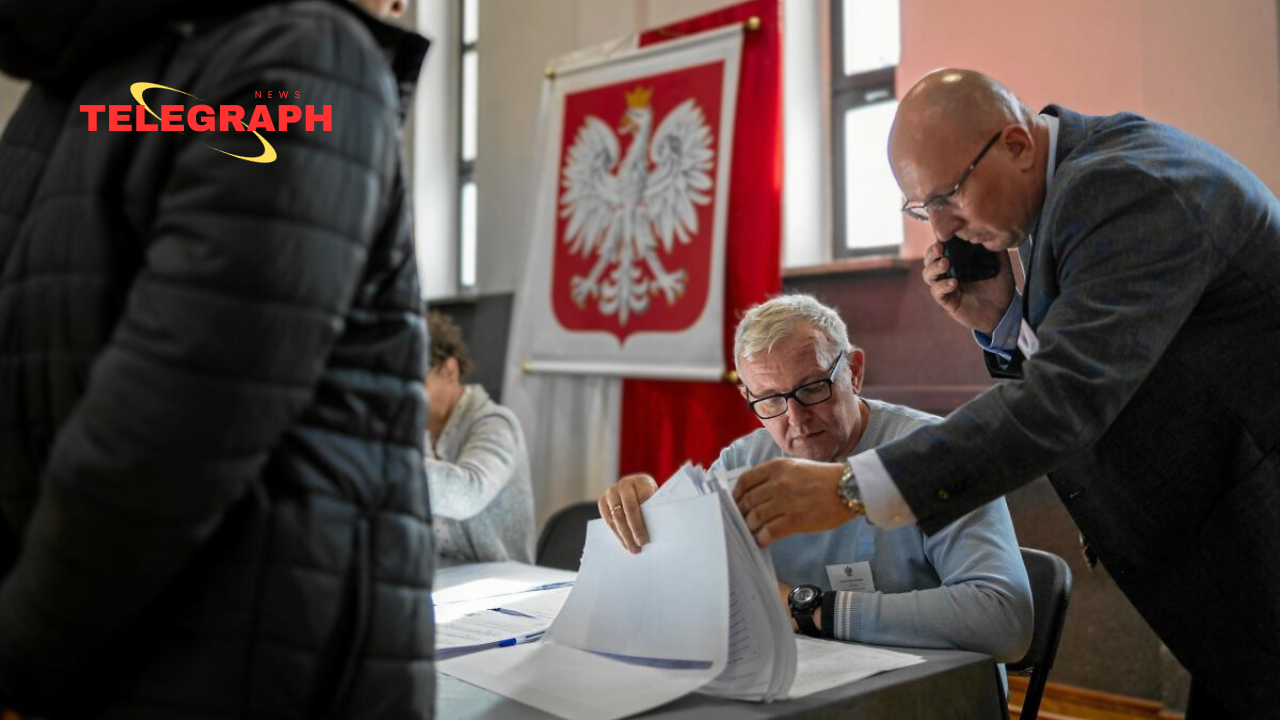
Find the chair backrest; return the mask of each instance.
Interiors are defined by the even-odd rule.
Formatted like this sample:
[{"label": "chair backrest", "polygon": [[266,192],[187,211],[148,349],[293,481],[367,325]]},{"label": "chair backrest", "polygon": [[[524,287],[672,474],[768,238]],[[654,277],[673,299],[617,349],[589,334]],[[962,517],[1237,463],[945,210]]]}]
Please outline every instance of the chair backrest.
[{"label": "chair backrest", "polygon": [[586,528],[589,521],[600,517],[597,504],[593,502],[581,502],[561,509],[548,519],[541,533],[537,545],[535,562],[539,565],[578,572],[586,537]]},{"label": "chair backrest", "polygon": [[1019,720],[1035,720],[1049,672],[1054,662],[1070,598],[1072,579],[1070,568],[1062,558],[1054,554],[1029,548],[1020,548],[1032,591],[1034,612],[1034,625],[1032,641],[1027,653],[1018,661],[1007,664],[1007,670],[1016,672],[1029,671],[1031,675]]}]

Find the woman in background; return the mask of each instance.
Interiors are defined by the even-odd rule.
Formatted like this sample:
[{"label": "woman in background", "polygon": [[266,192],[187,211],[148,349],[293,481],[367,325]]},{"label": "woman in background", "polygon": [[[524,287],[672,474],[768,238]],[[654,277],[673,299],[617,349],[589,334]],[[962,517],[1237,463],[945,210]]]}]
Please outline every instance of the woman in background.
[{"label": "woman in background", "polygon": [[492,400],[481,385],[461,383],[473,366],[458,329],[447,316],[432,311],[427,315],[431,342],[430,368],[425,380],[429,406],[425,458],[439,567],[471,562],[506,561],[534,562],[534,520],[528,456],[521,427],[513,413]]}]

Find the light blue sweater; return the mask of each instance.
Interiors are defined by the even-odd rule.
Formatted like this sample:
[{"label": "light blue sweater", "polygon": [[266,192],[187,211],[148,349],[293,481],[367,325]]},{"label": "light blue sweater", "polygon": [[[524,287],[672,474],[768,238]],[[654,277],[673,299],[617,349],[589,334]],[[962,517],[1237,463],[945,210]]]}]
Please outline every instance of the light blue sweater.
[{"label": "light blue sweater", "polygon": [[[826,566],[868,561],[875,592],[838,592],[833,635],[840,639],[884,645],[962,649],[984,653],[1006,662],[1020,658],[1029,646],[1033,625],[1031,591],[1006,503],[1001,498],[973,511],[928,538],[914,524],[887,531],[871,525],[861,516],[829,532],[791,536],[770,547],[778,579],[790,585],[810,584],[832,591]],[[853,454],[868,450],[940,419],[912,409],[863,398],[870,410],[867,426]],[[712,468],[730,470],[755,465],[769,459],[786,456],[763,428],[727,446]]]}]

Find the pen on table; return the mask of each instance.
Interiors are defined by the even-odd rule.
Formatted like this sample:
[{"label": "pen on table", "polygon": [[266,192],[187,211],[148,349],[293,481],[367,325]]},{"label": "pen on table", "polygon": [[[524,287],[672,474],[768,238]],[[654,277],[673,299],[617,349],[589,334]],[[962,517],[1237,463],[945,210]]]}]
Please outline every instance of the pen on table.
[{"label": "pen on table", "polygon": [[513,609],[497,607],[499,608],[490,608],[491,611],[513,616],[535,619],[535,616]]},{"label": "pen on table", "polygon": [[568,580],[564,581],[554,582],[516,591],[498,593],[487,597],[500,597],[512,595],[517,595],[526,593],[550,590],[573,586],[575,580]]},{"label": "pen on table", "polygon": [[554,582],[545,584],[530,589],[527,591],[540,591],[563,588],[564,587],[570,587],[574,584],[574,580],[567,580],[565,581]]},{"label": "pen on table", "polygon": [[497,643],[497,647],[507,647],[532,642],[541,639],[545,633],[543,632],[540,632],[516,638],[511,638],[502,640]]},{"label": "pen on table", "polygon": [[574,580],[567,580],[565,581],[553,582],[534,587],[506,592],[497,593],[479,598],[475,598],[468,600],[460,600],[444,602],[445,603],[436,602],[433,597],[433,605],[438,606],[491,598],[522,594],[526,593],[550,590],[574,586]]}]

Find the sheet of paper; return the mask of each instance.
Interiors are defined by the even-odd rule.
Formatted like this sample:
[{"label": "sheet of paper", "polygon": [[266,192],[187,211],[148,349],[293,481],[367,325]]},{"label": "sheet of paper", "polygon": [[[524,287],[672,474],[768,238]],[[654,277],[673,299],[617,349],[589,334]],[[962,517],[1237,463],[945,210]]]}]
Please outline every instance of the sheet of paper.
[{"label": "sheet of paper", "polygon": [[645,504],[656,503],[660,504],[676,500],[681,500],[706,494],[699,473],[687,462],[661,485],[657,491]]},{"label": "sheet of paper", "polygon": [[[538,590],[521,593],[506,594],[444,604],[435,606],[435,618],[437,625],[454,621],[469,614],[496,607],[513,606],[545,597],[550,598],[556,598],[555,602],[560,603],[554,608],[558,611],[571,586],[547,590]],[[562,593],[557,596],[553,593]]]},{"label": "sheet of paper", "polygon": [[567,571],[512,562],[470,564],[441,569],[436,573],[433,588],[433,604],[437,606],[523,592],[572,582],[576,574]]},{"label": "sheet of paper", "polygon": [[501,607],[482,610],[437,623],[436,636],[437,657],[441,659],[486,648],[527,642],[541,636],[551,624],[570,592],[569,587],[525,594],[524,598],[511,602],[504,602]]},{"label": "sheet of paper", "polygon": [[573,587],[564,587],[550,590],[530,592],[509,598],[504,598],[501,607],[518,611],[528,615],[548,621],[553,621],[562,609]]},{"label": "sheet of paper", "polygon": [[624,663],[573,648],[550,644],[545,641],[495,649],[437,662],[438,671],[568,720],[614,720],[646,711],[696,690],[710,678],[711,670],[675,670]]},{"label": "sheet of paper", "polygon": [[704,496],[651,506],[647,503],[641,507],[651,540],[638,555],[624,549],[602,520],[589,522],[583,560],[574,588],[547,636],[548,642],[599,652],[638,657],[683,660],[723,660],[728,644],[728,569],[720,507],[716,496]]},{"label": "sheet of paper", "polygon": [[542,636],[550,622],[540,618],[534,618],[503,609],[493,609],[471,614],[450,623],[438,625],[436,629],[436,647],[438,660],[468,651],[527,642]]},{"label": "sheet of paper", "polygon": [[797,636],[796,641],[798,665],[795,679],[788,694],[790,698],[796,698],[826,690],[884,672],[925,662],[922,657],[865,645]]},{"label": "sheet of paper", "polygon": [[747,467],[728,471],[719,471],[715,476],[720,484],[732,499],[733,492],[740,476],[751,468]]},{"label": "sheet of paper", "polygon": [[[724,669],[728,643],[728,568],[719,498],[711,495],[643,507],[651,542],[636,556],[624,550],[602,520],[589,523],[582,565],[574,586],[551,628],[540,642],[493,649],[439,662],[440,671],[472,684],[570,720],[613,720],[662,705],[701,687]],[[599,653],[633,658],[629,663]]]}]

